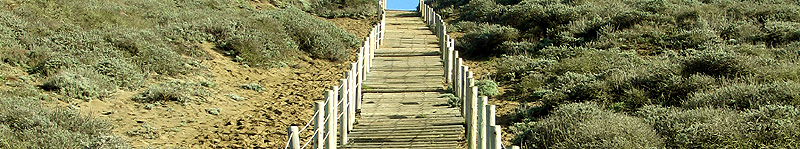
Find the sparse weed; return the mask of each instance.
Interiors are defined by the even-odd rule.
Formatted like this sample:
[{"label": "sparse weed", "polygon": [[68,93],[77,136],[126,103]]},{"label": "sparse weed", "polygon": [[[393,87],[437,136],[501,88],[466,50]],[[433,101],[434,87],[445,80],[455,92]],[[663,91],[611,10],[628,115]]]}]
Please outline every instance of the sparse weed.
[{"label": "sparse weed", "polygon": [[253,90],[259,92],[261,92],[265,91],[265,87],[264,89],[260,84],[255,83],[251,83],[249,84],[243,84],[239,86],[240,88],[249,90]]},{"label": "sparse weed", "polygon": [[238,101],[242,101],[246,99],[245,98],[237,95],[235,94],[227,94],[227,96],[234,100]]},{"label": "sparse weed", "polygon": [[140,94],[133,98],[134,101],[146,103],[150,103],[166,101],[173,101],[178,102],[184,104],[191,102],[204,102],[203,98],[210,95],[209,91],[197,83],[190,82],[176,81],[171,81],[150,86],[149,88]]}]

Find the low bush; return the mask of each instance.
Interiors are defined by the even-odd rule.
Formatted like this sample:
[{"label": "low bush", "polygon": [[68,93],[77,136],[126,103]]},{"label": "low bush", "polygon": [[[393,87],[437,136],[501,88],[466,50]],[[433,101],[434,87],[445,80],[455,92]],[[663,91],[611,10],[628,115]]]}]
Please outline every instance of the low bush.
[{"label": "low bush", "polygon": [[496,76],[501,82],[506,81],[517,81],[523,77],[543,70],[548,67],[557,63],[556,61],[550,60],[545,60],[532,58],[528,56],[505,56],[496,61],[494,66],[497,71]]},{"label": "low bush", "polygon": [[199,84],[198,83],[178,81],[169,81],[171,82],[160,83],[149,87],[143,92],[133,98],[134,101],[146,103],[150,103],[168,101],[173,101],[178,102],[182,104],[186,104],[190,102],[200,102],[204,101],[204,97],[210,96],[210,92]]},{"label": "low bush", "polygon": [[497,83],[496,83],[492,80],[487,79],[483,79],[476,82],[475,81],[475,86],[478,86],[478,96],[486,96],[490,97],[495,96],[499,94],[498,87]]},{"label": "low bush", "polygon": [[323,21],[308,15],[301,11],[293,8],[288,8],[282,10],[268,11],[266,15],[273,18],[282,23],[284,27],[288,32],[294,41],[299,44],[299,48],[307,52],[313,57],[337,61],[346,60],[348,53],[348,49],[355,48],[362,42],[353,34],[347,32],[342,29],[337,27],[331,23]]},{"label": "low bush", "polygon": [[249,90],[253,90],[259,92],[261,92],[265,91],[265,87],[264,89],[260,84],[255,83],[251,83],[249,84],[243,84],[239,86],[240,88]]},{"label": "low bush", "polygon": [[0,109],[4,109],[0,114],[0,148],[129,148],[128,143],[118,136],[113,136],[111,130],[113,125],[107,121],[94,119],[81,115],[76,111],[61,109],[50,110],[42,106],[39,100],[35,99],[19,97],[10,97],[4,96],[0,98]]},{"label": "low bush", "polygon": [[635,114],[643,118],[648,123],[652,125],[658,133],[664,136],[666,145],[672,148],[690,148],[694,147],[705,148],[720,148],[729,147],[743,136],[744,128],[741,124],[744,122],[741,116],[735,111],[721,109],[707,108],[703,108],[692,110],[683,110],[672,108],[666,108],[658,106],[644,106]]},{"label": "low bush", "polygon": [[320,0],[316,5],[312,6],[312,12],[322,17],[331,18],[338,18],[347,17],[357,19],[363,19],[371,17],[375,17],[381,15],[378,8],[380,7],[377,1],[367,0],[344,0],[340,1],[326,0]]},{"label": "low bush", "polygon": [[800,83],[791,81],[787,82],[778,82],[774,83],[753,85],[751,84],[733,84],[710,91],[691,94],[690,98],[684,103],[684,106],[693,108],[706,107],[730,108],[737,109],[753,109],[772,104],[783,105],[800,105]]},{"label": "low bush", "polygon": [[800,40],[800,23],[796,22],[771,21],[764,24],[764,31],[765,35],[764,35],[763,39],[768,45],[775,46],[781,46],[793,41],[796,41]]},{"label": "low bush", "polygon": [[107,76],[100,74],[94,70],[90,69],[79,69],[73,69],[62,71],[59,73],[49,77],[45,83],[41,87],[42,89],[50,91],[56,91],[60,94],[71,97],[86,100],[86,101],[103,98],[113,92],[117,89],[117,85],[113,84],[110,78]]},{"label": "low bush", "polygon": [[457,39],[456,45],[456,49],[463,51],[465,55],[471,56],[486,55],[498,55],[503,54],[497,47],[503,43],[507,41],[516,41],[519,36],[519,31],[514,28],[497,25],[481,24],[478,29],[467,33],[463,36]]},{"label": "low bush", "polygon": [[665,144],[661,137],[650,125],[640,118],[612,112],[608,111],[593,103],[578,103],[568,104],[560,106],[546,117],[538,121],[526,123],[518,123],[512,126],[512,132],[517,132],[517,136],[512,142],[520,144],[528,148],[663,148]]},{"label": "low bush", "polygon": [[136,66],[131,64],[124,60],[116,59],[112,59],[102,59],[92,66],[93,68],[98,71],[99,74],[104,75],[110,78],[110,82],[116,85],[121,88],[131,90],[140,88],[143,81],[144,76],[141,72],[141,69]]},{"label": "low bush", "polygon": [[779,148],[784,147],[795,147],[799,145],[794,139],[799,135],[797,125],[800,120],[800,116],[796,106],[766,105],[756,109],[748,110],[743,112],[721,108],[701,108],[685,110],[674,108],[655,106],[646,106],[641,108],[635,115],[642,117],[645,121],[653,126],[657,132],[663,136],[668,147],[675,148],[750,148],[775,147]]}]

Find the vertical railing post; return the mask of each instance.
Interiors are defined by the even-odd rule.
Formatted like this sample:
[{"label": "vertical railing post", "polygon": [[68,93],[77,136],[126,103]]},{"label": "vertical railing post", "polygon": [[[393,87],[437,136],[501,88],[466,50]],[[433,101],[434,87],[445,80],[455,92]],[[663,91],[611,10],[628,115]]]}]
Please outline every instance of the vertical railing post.
[{"label": "vertical railing post", "polygon": [[[470,98],[469,97],[465,97],[468,96],[469,95],[468,92],[471,86],[471,84],[469,84],[469,78],[472,77],[468,66],[461,66],[462,68],[462,74],[461,90],[458,92],[462,92],[460,94],[466,98]],[[470,110],[472,109],[467,109]]]},{"label": "vertical railing post", "polygon": [[[461,72],[461,68],[462,62],[461,58],[459,56],[459,51],[458,51],[454,49],[453,52],[453,61],[454,59],[453,71],[455,72],[453,76],[454,82],[453,83],[456,87],[460,80],[460,78],[458,78]],[[455,89],[454,92],[456,91]]]},{"label": "vertical railing post", "polygon": [[290,126],[288,130],[287,131],[289,135],[290,133],[288,140],[289,138],[289,148],[292,149],[300,149],[299,131],[298,127],[296,126]]},{"label": "vertical railing post", "polygon": [[349,103],[352,103],[348,106],[349,112],[349,119],[348,117],[349,123],[349,129],[347,130],[351,130],[353,129],[353,125],[355,121],[356,109],[355,107],[359,105],[360,103],[356,101],[357,95],[357,82],[356,78],[358,73],[357,72],[357,63],[351,63],[350,72],[351,75],[348,76],[349,92],[348,91],[349,99]]},{"label": "vertical railing post", "polygon": [[361,46],[363,47],[359,48],[360,52],[359,53],[359,60],[360,64],[359,68],[360,74],[361,78],[360,76],[361,81],[365,81],[366,79],[366,64],[367,66],[366,58],[366,54],[365,47]]},{"label": "vertical railing post", "polygon": [[440,52],[443,53],[448,49],[449,42],[447,34],[447,29],[446,24],[443,20],[441,23],[441,26],[442,34],[439,38],[441,44],[440,47]]},{"label": "vertical railing post", "polygon": [[326,116],[325,113],[324,102],[315,102],[315,106],[314,109],[317,113],[317,115],[314,119],[314,129],[316,133],[314,135],[314,148],[317,149],[322,149],[324,146],[324,137],[323,135],[325,131],[324,130],[324,121]]},{"label": "vertical railing post", "polygon": [[482,148],[478,148],[477,143],[477,130],[478,132],[476,125],[478,125],[477,119],[478,115],[478,111],[474,108],[477,108],[478,104],[477,99],[472,98],[475,100],[470,100],[470,101],[467,105],[468,109],[472,109],[473,110],[469,110],[469,114],[470,124],[467,131],[468,135],[466,136],[469,136],[467,141],[469,149],[484,149]]},{"label": "vertical railing post", "polygon": [[493,125],[489,127],[489,131],[488,131],[490,134],[489,139],[490,137],[490,143],[492,145],[487,148],[494,149],[502,149],[502,131],[501,126],[495,125]]},{"label": "vertical railing post", "polygon": [[381,19],[381,30],[379,31],[380,33],[380,41],[379,45],[383,45],[385,32],[386,28],[384,27],[386,27],[385,23],[386,25],[385,16],[385,10],[383,14],[382,12]]},{"label": "vertical railing post", "polygon": [[[485,148],[487,147],[487,143],[488,137],[487,131],[486,112],[487,98],[486,96],[482,96],[478,101],[478,124],[478,146],[481,148]],[[477,93],[478,90],[477,87],[473,87],[473,92]]]},{"label": "vertical railing post", "polygon": [[340,79],[340,84],[342,85],[342,89],[340,89],[339,96],[341,103],[338,108],[341,109],[342,115],[340,119],[339,117],[339,124],[340,144],[343,145],[347,144],[348,138],[347,139],[348,135],[347,136],[348,130],[348,124],[346,123],[349,123],[348,117],[349,117],[347,104],[348,106],[347,92],[348,88],[347,87],[347,80],[345,79]]},{"label": "vertical railing post", "polygon": [[336,142],[337,131],[336,130],[336,105],[338,103],[335,94],[335,90],[338,90],[338,87],[337,89],[326,92],[326,98],[328,99],[325,107],[326,109],[326,128],[325,128],[327,135],[325,142],[326,140],[326,147],[324,148],[329,148],[329,149],[337,147]]},{"label": "vertical railing post", "polygon": [[454,39],[450,39],[450,45],[447,51],[448,58],[444,61],[448,61],[447,70],[445,71],[449,71],[448,76],[446,76],[447,81],[448,85],[451,85],[454,80],[453,76],[454,64],[454,54],[455,50],[453,44]]},{"label": "vertical railing post", "polygon": [[[449,53],[451,51],[446,50],[442,52],[442,59],[444,67],[443,69],[444,73],[445,83],[449,86],[450,86],[449,84],[451,81],[449,76],[451,72],[449,71],[450,69],[451,61],[448,61],[449,58],[450,60]],[[448,44],[449,46],[449,43]],[[448,48],[449,50],[449,47]]]},{"label": "vertical railing post", "polygon": [[[487,134],[491,135],[496,132],[491,131],[495,128],[491,127],[496,125],[496,106],[494,105],[488,105],[488,103],[485,107],[486,111],[486,122],[485,126],[490,126],[488,127],[487,128]],[[487,147],[491,148],[495,148],[497,146],[501,146],[498,144],[494,144],[498,142],[492,140],[497,139],[493,137],[494,136],[488,136],[489,141],[487,141]],[[488,101],[488,97],[484,96],[481,98],[486,98],[487,102]],[[497,137],[501,137],[503,136],[499,136]]]}]

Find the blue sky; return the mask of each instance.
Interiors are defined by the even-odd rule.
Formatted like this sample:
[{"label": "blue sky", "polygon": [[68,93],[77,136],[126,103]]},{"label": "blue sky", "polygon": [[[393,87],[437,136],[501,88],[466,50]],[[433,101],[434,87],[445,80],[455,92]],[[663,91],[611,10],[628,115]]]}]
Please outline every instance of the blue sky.
[{"label": "blue sky", "polygon": [[416,6],[418,5],[419,1],[417,0],[387,0],[387,9],[394,10],[416,10]]}]

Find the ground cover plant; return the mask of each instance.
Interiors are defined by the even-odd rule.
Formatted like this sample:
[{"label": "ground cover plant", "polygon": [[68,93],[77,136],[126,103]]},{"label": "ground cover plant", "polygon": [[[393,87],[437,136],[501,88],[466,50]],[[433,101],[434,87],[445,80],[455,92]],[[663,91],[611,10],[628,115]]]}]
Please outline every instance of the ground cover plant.
[{"label": "ground cover plant", "polygon": [[[517,137],[512,142],[525,148],[646,147],[634,143],[647,142],[657,148],[791,148],[800,146],[796,139],[797,121],[800,117],[795,111],[800,105],[800,88],[798,84],[800,64],[800,2],[790,0],[759,1],[755,0],[474,0],[470,1],[450,0],[432,0],[426,2],[442,14],[456,33],[456,48],[468,58],[495,64],[491,78],[507,90],[497,99],[536,103],[519,107],[512,116],[512,131]],[[591,113],[564,113],[575,108]],[[636,128],[618,129],[620,122]],[[637,136],[603,135],[632,133]],[[584,130],[602,122],[595,130]],[[609,132],[613,130],[625,130],[628,132]],[[614,118],[592,119],[605,116]]]},{"label": "ground cover plant", "polygon": [[[0,107],[11,110],[0,110],[0,148],[127,148],[127,141],[111,134],[111,123],[78,114],[79,109],[50,109],[40,103],[59,102],[73,105],[77,102],[90,102],[94,100],[129,100],[146,104],[145,109],[168,102],[176,102],[180,104],[201,103],[212,94],[210,90],[215,86],[213,79],[214,75],[201,63],[211,59],[216,52],[228,57],[243,67],[268,68],[286,67],[305,57],[336,63],[348,61],[352,51],[361,43],[358,37],[319,17],[339,17],[362,18],[378,16],[378,7],[375,1],[346,1],[337,5],[347,7],[321,7],[334,1],[301,1],[311,3],[303,4],[289,0],[267,2],[277,7],[254,8],[254,4],[260,1],[232,0],[201,0],[197,1],[149,0],[59,0],[49,1],[3,0],[0,4],[0,84]],[[108,99],[120,91],[136,93],[127,99]],[[230,97],[238,101],[246,98],[236,96]],[[265,88],[250,88],[261,92]]]}]

